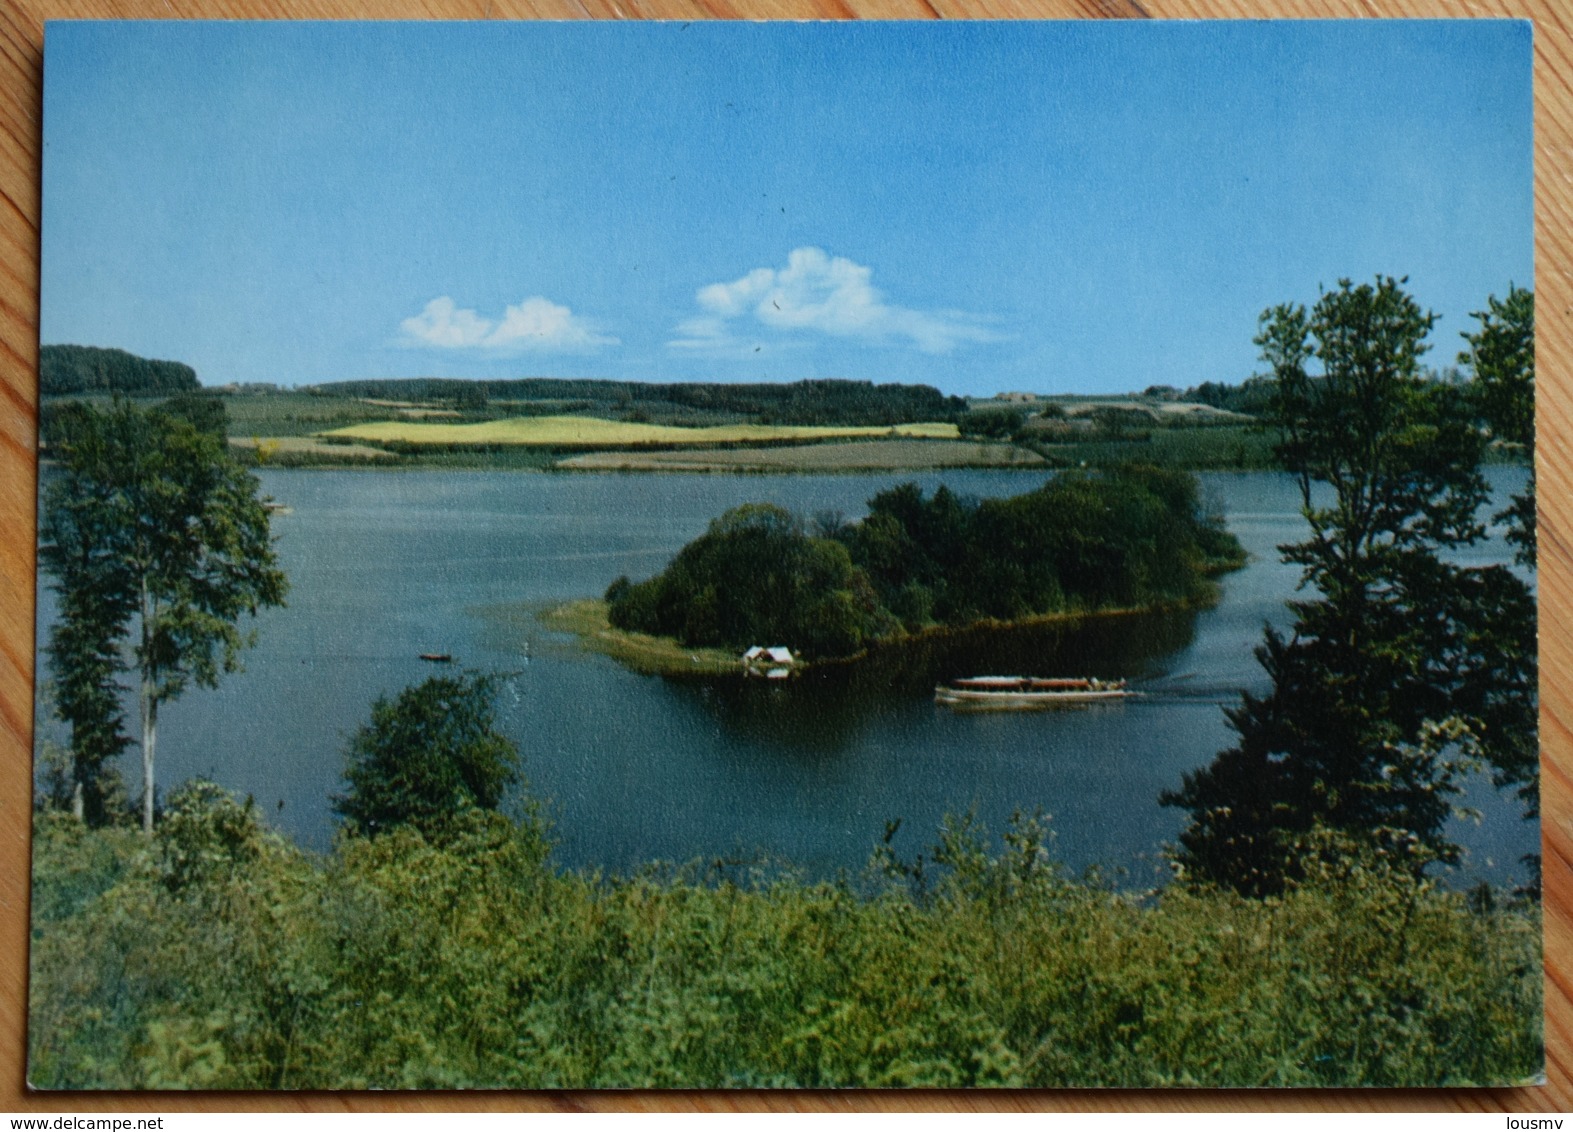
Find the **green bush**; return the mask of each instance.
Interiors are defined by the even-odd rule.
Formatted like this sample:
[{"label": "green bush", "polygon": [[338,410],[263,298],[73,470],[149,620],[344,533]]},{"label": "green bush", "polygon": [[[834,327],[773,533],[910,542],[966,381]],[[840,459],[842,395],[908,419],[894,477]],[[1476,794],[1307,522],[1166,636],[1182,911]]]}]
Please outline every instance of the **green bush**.
[{"label": "green bush", "polygon": [[430,832],[468,809],[497,810],[508,787],[518,780],[519,751],[512,741],[494,727],[494,699],[502,676],[467,672],[454,676],[437,676],[402,691],[392,702],[380,697],[373,706],[371,720],[349,741],[344,774],[347,792],[333,797],[333,807],[352,833],[370,836],[410,823]]},{"label": "green bush", "polygon": [[[255,824],[244,806],[205,789],[183,796],[180,824],[167,822],[152,844],[116,829],[89,831],[54,814],[38,817],[36,873],[49,910],[34,922],[30,1080],[48,1088],[314,1088],[847,1086],[1482,1085],[1523,1081],[1541,1069],[1539,918],[1534,906],[1468,900],[1371,856],[1339,856],[1279,897],[1260,901],[1177,884],[1157,893],[1123,893],[1069,879],[1049,858],[1037,823],[1018,820],[996,852],[969,820],[949,821],[924,859],[902,863],[884,849],[860,880],[816,884],[778,873],[715,883],[691,869],[610,879],[554,868],[540,827],[471,808],[433,838],[409,824],[376,838],[345,838],[326,859],[307,856]],[[183,870],[193,845],[214,867]]]},{"label": "green bush", "polygon": [[1009,439],[1020,433],[1026,421],[1026,412],[1017,408],[987,408],[966,411],[956,418],[957,429],[962,436],[987,439]]}]

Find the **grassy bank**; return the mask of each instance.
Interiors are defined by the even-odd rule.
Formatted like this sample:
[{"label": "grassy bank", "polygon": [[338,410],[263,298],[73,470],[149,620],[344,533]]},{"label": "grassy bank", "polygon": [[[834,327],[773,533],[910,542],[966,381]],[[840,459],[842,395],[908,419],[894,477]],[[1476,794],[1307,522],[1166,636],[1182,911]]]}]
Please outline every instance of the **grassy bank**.
[{"label": "grassy bank", "polygon": [[609,622],[607,602],[597,599],[585,599],[553,607],[539,614],[540,622],[551,630],[573,634],[585,647],[612,657],[635,671],[650,675],[712,675],[741,673],[742,666],[739,656],[729,650],[686,647],[676,640],[612,628]]},{"label": "grassy bank", "polygon": [[398,464],[399,458],[396,454],[381,448],[359,444],[329,444],[319,439],[307,436],[233,437],[227,439],[231,453],[242,462],[257,466],[293,466]]},{"label": "grassy bank", "polygon": [[1067,878],[1051,861],[1036,823],[1018,822],[997,850],[965,821],[949,823],[921,869],[878,850],[866,875],[832,884],[697,866],[607,879],[555,867],[540,826],[473,812],[430,839],[406,827],[373,840],[344,839],[327,858],[309,855],[260,828],[254,810],[223,800],[146,840],[129,830],[86,831],[64,815],[40,816],[35,837],[29,1081],[39,1088],[211,1089],[1018,1086],[1413,1086],[1513,1084],[1541,1068],[1539,916],[1532,906],[1472,902],[1375,860],[1349,859],[1281,898],[1257,902],[1209,890],[1125,895]]}]

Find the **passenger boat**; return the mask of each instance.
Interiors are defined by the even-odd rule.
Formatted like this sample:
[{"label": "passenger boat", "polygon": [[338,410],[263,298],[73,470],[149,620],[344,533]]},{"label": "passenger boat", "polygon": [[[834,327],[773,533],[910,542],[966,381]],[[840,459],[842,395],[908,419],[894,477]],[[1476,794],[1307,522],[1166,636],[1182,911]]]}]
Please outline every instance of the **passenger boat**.
[{"label": "passenger boat", "polygon": [[1010,676],[980,676],[954,680],[935,689],[935,702],[944,706],[978,708],[1023,709],[1119,700],[1135,694],[1128,689],[1126,680],[1101,680],[1097,678],[1049,678]]}]

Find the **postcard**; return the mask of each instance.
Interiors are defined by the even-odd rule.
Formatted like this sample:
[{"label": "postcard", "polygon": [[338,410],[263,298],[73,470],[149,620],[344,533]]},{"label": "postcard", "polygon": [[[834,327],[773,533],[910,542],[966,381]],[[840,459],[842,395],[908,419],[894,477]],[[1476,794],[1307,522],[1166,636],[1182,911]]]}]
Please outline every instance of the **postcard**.
[{"label": "postcard", "polygon": [[1531,26],[1515,21],[1116,23],[275,23],[50,22],[44,85],[38,612],[28,1075],[39,1090],[1507,1085],[1542,1079],[1534,453]]}]

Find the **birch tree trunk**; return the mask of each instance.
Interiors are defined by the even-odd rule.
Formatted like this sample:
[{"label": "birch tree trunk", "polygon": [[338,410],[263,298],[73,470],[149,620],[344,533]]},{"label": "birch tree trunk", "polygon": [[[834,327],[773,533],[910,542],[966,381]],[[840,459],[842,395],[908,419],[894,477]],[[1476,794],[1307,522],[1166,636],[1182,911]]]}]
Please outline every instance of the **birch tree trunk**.
[{"label": "birch tree trunk", "polygon": [[144,575],[141,586],[141,628],[143,653],[140,701],[142,733],[143,793],[143,827],[145,835],[152,835],[154,820],[155,756],[157,714],[156,683],[151,661],[152,626],[154,614],[153,605]]},{"label": "birch tree trunk", "polygon": [[141,699],[142,745],[144,783],[143,794],[143,829],[146,834],[151,835],[154,821],[154,768],[157,716],[157,701],[153,694],[151,681],[143,680]]}]

